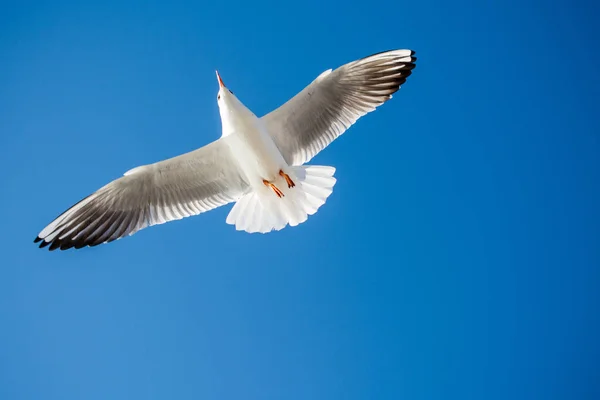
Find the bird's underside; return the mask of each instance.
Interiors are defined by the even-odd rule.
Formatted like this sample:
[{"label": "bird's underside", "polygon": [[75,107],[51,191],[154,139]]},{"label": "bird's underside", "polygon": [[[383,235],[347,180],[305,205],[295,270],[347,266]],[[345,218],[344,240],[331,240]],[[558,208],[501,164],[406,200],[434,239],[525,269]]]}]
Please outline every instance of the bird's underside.
[{"label": "bird's underside", "polygon": [[[268,187],[272,189],[276,196],[280,198],[284,197],[284,193],[276,186],[276,184],[265,179],[263,179],[263,184]],[[288,174],[287,174],[281,170],[280,169],[279,174],[279,175],[285,179],[286,183],[289,189],[295,187],[295,184]]]},{"label": "bird's underside", "polygon": [[[85,247],[113,241],[132,234],[146,227],[202,213],[226,204],[235,202],[227,218],[227,223],[235,225],[237,230],[264,233],[300,224],[321,207],[332,192],[336,180],[333,176],[335,169],[331,167],[304,165],[344,132],[362,116],[389,100],[405,81],[415,66],[414,52],[407,50],[393,50],[372,55],[323,73],[304,89],[283,105],[259,119],[267,142],[275,151],[280,166],[271,168],[264,174],[251,174],[235,150],[236,135],[225,135],[226,126],[237,118],[252,114],[225,86],[219,76],[220,89],[218,99],[223,125],[223,137],[192,152],[156,163],[134,168],[77,203],[58,217],[39,233],[34,242],[53,250]],[[266,164],[257,151],[253,156],[258,164]]]}]

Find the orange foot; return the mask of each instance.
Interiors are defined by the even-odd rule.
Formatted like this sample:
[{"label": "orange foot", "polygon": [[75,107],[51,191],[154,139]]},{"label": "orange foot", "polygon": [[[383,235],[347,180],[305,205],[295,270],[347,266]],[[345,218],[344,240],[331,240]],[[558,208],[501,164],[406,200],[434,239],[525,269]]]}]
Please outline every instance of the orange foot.
[{"label": "orange foot", "polygon": [[283,192],[272,183],[264,179],[263,178],[263,183],[264,185],[269,187],[274,191],[276,195],[280,198],[284,197],[284,196]]},{"label": "orange foot", "polygon": [[295,187],[295,184],[287,174],[282,171],[284,170],[280,170],[279,173],[279,175],[283,177],[286,181],[288,185],[288,188],[292,188]]}]

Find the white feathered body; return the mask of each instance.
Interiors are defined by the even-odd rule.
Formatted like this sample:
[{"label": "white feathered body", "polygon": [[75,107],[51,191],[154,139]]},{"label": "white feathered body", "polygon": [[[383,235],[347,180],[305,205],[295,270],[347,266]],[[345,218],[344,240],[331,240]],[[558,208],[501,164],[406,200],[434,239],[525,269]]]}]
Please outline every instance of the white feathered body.
[{"label": "white feathered body", "polygon": [[[280,169],[288,169],[288,166],[272,138],[267,131],[263,122],[252,113],[244,110],[233,110],[223,113],[223,137],[227,137],[226,142],[232,153],[232,157],[246,177],[248,182],[253,189],[266,188],[262,182],[262,178],[272,182],[280,177],[278,173]],[[238,107],[245,107],[240,103]]]},{"label": "white feathered body", "polygon": [[[258,118],[235,97],[223,95],[221,113],[223,128],[223,136],[231,152],[231,158],[243,174],[250,187],[250,191],[237,201],[227,218],[227,223],[235,225],[237,230],[265,233],[282,229],[287,225],[295,226],[305,221],[309,215],[314,214],[330,194],[336,181],[333,175],[336,170],[332,167],[302,166],[294,167],[288,165],[263,121]],[[265,180],[274,184],[283,193],[283,197],[278,197],[271,188],[264,184]],[[280,171],[288,175],[296,185],[290,188]]]}]

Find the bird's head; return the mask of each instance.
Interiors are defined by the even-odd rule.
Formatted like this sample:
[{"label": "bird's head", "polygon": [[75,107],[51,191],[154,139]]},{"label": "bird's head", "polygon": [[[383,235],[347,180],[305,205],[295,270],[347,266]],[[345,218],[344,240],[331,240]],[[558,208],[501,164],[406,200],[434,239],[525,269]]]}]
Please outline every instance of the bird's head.
[{"label": "bird's head", "polygon": [[237,123],[237,120],[241,118],[246,118],[254,115],[249,109],[244,106],[231,90],[226,87],[220,75],[217,70],[216,74],[219,85],[219,89],[217,99],[224,132],[229,131],[233,129],[233,124]]},{"label": "bird's head", "polygon": [[239,101],[235,96],[231,90],[226,87],[218,71],[216,71],[216,74],[219,86],[219,89],[217,97],[217,101],[220,109],[223,111],[224,107],[226,109],[234,108],[241,103]]}]

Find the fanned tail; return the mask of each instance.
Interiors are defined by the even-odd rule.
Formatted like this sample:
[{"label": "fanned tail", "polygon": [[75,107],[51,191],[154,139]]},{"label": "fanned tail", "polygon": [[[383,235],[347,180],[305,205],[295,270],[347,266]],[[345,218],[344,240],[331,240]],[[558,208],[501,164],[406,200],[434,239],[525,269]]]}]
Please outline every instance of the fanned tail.
[{"label": "fanned tail", "polygon": [[266,187],[255,190],[247,194],[235,203],[227,218],[226,223],[236,225],[236,229],[252,233],[264,233],[283,229],[286,225],[295,226],[305,222],[309,215],[313,215],[325,202],[333,190],[336,180],[333,176],[336,168],[327,166],[300,166],[290,168],[289,176],[297,185],[289,189],[285,180],[281,178],[274,182],[283,193],[283,197],[279,198],[270,188]]}]

